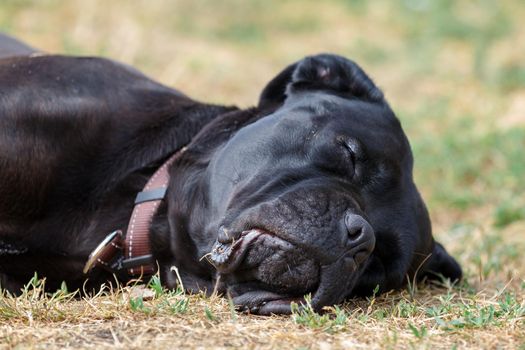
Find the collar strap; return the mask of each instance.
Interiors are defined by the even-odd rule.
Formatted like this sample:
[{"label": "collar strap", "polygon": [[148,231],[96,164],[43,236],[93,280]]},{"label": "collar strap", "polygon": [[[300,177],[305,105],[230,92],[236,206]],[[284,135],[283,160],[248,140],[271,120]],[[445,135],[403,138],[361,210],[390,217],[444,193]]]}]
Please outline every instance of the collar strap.
[{"label": "collar strap", "polygon": [[112,232],[92,251],[84,268],[84,274],[89,273],[94,267],[100,267],[118,275],[126,271],[128,276],[135,277],[154,274],[157,269],[157,265],[151,253],[149,237],[151,223],[166,193],[169,180],[168,167],[185,152],[186,146],[171,156],[153,175],[149,180],[142,191],[138,193],[135,199],[135,205],[125,235],[119,230]]}]

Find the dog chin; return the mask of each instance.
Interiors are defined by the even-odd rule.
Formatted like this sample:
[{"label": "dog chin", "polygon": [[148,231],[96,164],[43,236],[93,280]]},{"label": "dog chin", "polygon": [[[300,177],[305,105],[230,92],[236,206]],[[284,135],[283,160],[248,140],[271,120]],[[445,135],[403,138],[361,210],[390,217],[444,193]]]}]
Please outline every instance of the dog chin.
[{"label": "dog chin", "polygon": [[245,232],[237,240],[227,244],[217,242],[213,252],[211,258],[217,265],[224,289],[233,299],[234,304],[241,310],[262,315],[291,313],[291,302],[300,303],[305,303],[304,295],[311,294],[313,308],[320,311],[324,306],[341,303],[353,288],[362,270],[359,262],[351,255],[344,255],[326,265],[321,265],[317,260],[305,258],[309,255],[301,248],[264,230],[253,229]]},{"label": "dog chin", "polygon": [[270,284],[259,281],[247,281],[243,283],[230,283],[227,289],[228,294],[233,298],[233,302],[240,311],[263,315],[278,314],[291,314],[291,303],[303,304],[306,302],[304,296],[309,294],[311,298],[311,306],[318,312],[325,306],[337,304],[343,301],[345,297],[349,295],[360,275],[360,270],[353,258],[343,257],[330,264],[317,268],[318,274],[306,284],[301,285],[302,289],[298,289],[298,284],[292,289],[283,288],[282,281],[277,280]]}]

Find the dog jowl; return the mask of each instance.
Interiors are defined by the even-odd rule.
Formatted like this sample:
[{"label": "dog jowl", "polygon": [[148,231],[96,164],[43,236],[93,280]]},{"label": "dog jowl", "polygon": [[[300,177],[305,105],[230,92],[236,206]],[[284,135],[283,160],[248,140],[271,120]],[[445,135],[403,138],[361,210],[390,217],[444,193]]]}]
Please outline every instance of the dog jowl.
[{"label": "dog jowl", "polygon": [[[444,276],[454,280],[461,278],[461,268],[433,238],[428,213],[412,178],[413,158],[407,138],[380,90],[354,62],[340,56],[325,54],[305,58],[283,70],[262,90],[258,106],[246,110],[202,103],[147,78],[135,70],[105,59],[56,56],[14,56],[0,59],[0,267],[2,287],[15,291],[36,272],[47,279],[48,288],[56,288],[63,280],[72,288],[80,288],[86,281],[91,288],[114,279],[113,271],[99,267],[82,272],[90,254],[111,230],[129,231],[135,198],[166,160],[177,154],[167,166],[167,189],[146,229],[150,254],[166,287],[175,288],[180,278],[188,291],[215,290],[230,294],[238,307],[260,314],[289,313],[291,301],[299,301],[309,292],[315,309],[340,302],[349,297],[370,294],[378,284],[381,292],[402,286],[406,278]],[[116,276],[124,282],[132,278],[122,271]]]}]

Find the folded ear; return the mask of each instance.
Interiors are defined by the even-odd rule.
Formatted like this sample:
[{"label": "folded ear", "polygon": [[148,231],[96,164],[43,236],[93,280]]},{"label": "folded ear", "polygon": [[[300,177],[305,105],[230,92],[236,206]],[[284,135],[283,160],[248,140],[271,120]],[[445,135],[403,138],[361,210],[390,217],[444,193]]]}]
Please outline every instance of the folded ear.
[{"label": "folded ear", "polygon": [[460,266],[454,258],[450,256],[443,246],[439,243],[435,241],[435,245],[432,254],[425,265],[422,277],[425,276],[431,279],[438,279],[442,277],[449,278],[452,282],[461,280],[462,276],[462,270]]},{"label": "folded ear", "polygon": [[321,54],[314,56],[309,56],[287,67],[272,80],[268,84],[262,91],[259,102],[259,107],[277,106],[283,103],[287,99],[300,92],[320,90],[333,93],[344,97],[360,99],[372,102],[379,102],[383,101],[383,94],[375,85],[372,81],[356,63],[341,56],[330,54]]},{"label": "folded ear", "polygon": [[288,66],[269,82],[263,90],[260,96],[259,101],[259,107],[267,107],[276,106],[281,104],[285,102],[286,96],[286,89],[288,85],[292,82],[292,76],[297,67],[299,63],[295,63]]}]

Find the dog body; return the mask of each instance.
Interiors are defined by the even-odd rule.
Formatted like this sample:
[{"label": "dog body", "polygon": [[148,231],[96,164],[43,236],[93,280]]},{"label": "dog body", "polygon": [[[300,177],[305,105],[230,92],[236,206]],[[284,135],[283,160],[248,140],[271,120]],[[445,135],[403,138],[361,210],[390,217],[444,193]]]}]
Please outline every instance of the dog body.
[{"label": "dog body", "polygon": [[17,50],[0,61],[0,266],[3,287],[15,291],[36,272],[47,279],[48,288],[56,288],[65,280],[71,289],[82,287],[88,277],[88,286],[95,287],[114,278],[109,272],[95,268],[87,277],[81,272],[90,252],[113,230],[127,228],[136,195],[163,162],[186,145],[186,151],[171,165],[168,192],[150,226],[150,244],[162,280],[168,288],[175,288],[178,279],[171,266],[176,266],[186,289],[229,292],[237,305],[262,314],[290,312],[290,302],[312,292],[314,308],[341,302],[345,297],[369,294],[378,284],[381,291],[397,288],[418,272],[418,278],[437,273],[456,280],[462,276],[459,266],[432,237],[427,210],[412,180],[412,153],[400,124],[377,87],[355,63],[337,55],[319,55],[306,58],[286,68],[263,89],[257,108],[245,109],[201,103],[153,81],[131,68],[105,59],[58,56],[27,56]]}]

